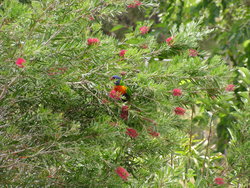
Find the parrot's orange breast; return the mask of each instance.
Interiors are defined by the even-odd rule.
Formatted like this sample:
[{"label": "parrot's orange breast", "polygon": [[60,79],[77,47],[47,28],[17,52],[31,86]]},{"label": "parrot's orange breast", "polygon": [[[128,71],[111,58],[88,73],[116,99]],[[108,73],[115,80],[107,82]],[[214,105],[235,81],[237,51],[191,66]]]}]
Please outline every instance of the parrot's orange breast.
[{"label": "parrot's orange breast", "polygon": [[121,94],[125,94],[127,90],[127,87],[125,86],[120,85],[116,85],[115,87],[114,85],[114,89],[116,92],[120,92]]}]

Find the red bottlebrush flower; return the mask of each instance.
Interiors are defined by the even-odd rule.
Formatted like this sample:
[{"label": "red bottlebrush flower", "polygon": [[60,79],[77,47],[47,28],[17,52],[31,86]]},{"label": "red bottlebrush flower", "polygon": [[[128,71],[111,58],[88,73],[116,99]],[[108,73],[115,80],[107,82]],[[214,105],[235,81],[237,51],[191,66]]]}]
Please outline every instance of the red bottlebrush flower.
[{"label": "red bottlebrush flower", "polygon": [[174,111],[176,115],[184,115],[186,110],[180,107],[176,107]]},{"label": "red bottlebrush flower", "polygon": [[173,37],[170,37],[166,39],[166,42],[169,46],[172,45],[173,41]]},{"label": "red bottlebrush flower", "polygon": [[60,67],[58,68],[50,68],[48,71],[48,75],[51,76],[56,75],[63,74],[67,71],[67,67]]},{"label": "red bottlebrush flower", "polygon": [[159,133],[154,131],[152,132],[148,133],[154,137],[157,137],[161,134]]},{"label": "red bottlebrush flower", "polygon": [[88,45],[94,45],[99,43],[101,41],[97,38],[89,38],[87,41]]},{"label": "red bottlebrush flower", "polygon": [[66,67],[59,67],[58,70],[63,72],[67,71],[68,68]]},{"label": "red bottlebrush flower", "polygon": [[89,20],[92,21],[96,19],[94,17],[90,15],[89,17],[88,15]]},{"label": "red bottlebrush flower", "polygon": [[[143,119],[154,124],[155,125],[157,125],[157,122],[151,119],[144,117],[143,118]],[[141,112],[141,110],[138,110],[138,112]]]},{"label": "red bottlebrush flower", "polygon": [[130,175],[127,171],[127,170],[122,167],[117,167],[115,171],[123,180],[127,181],[128,176],[130,176]]},{"label": "red bottlebrush flower", "polygon": [[145,26],[143,26],[139,29],[142,35],[143,35],[147,33],[148,33],[149,29],[149,27]]},{"label": "red bottlebrush flower", "polygon": [[214,180],[215,184],[220,185],[226,184],[225,183],[223,178],[215,178]]},{"label": "red bottlebrush flower", "polygon": [[217,97],[215,96],[211,96],[211,99],[215,100]]},{"label": "red bottlebrush flower", "polygon": [[148,45],[146,44],[144,44],[140,46],[141,48],[146,49],[148,48]]},{"label": "red bottlebrush flower", "polygon": [[122,71],[120,74],[123,76],[125,76],[127,73],[128,72]]},{"label": "red bottlebrush flower", "polygon": [[132,138],[135,138],[139,135],[135,129],[131,128],[127,128],[126,134]]},{"label": "red bottlebrush flower", "polygon": [[189,49],[189,56],[190,56],[194,57],[198,55],[198,52],[194,49]]},{"label": "red bottlebrush flower", "polygon": [[21,68],[24,68],[23,62],[24,64],[26,62],[26,60],[22,58],[18,58],[16,61],[16,65]]},{"label": "red bottlebrush flower", "polygon": [[51,76],[58,74],[55,72],[49,72],[48,75]]},{"label": "red bottlebrush flower", "polygon": [[173,89],[172,92],[173,96],[181,96],[182,94],[182,90],[177,88]]},{"label": "red bottlebrush flower", "polygon": [[228,86],[224,89],[227,91],[233,91],[235,89],[235,85],[231,84],[227,85]]},{"label": "red bottlebrush flower", "polygon": [[102,101],[102,104],[110,103],[109,102],[107,99],[102,99],[101,103]]},{"label": "red bottlebrush flower", "polygon": [[110,97],[114,99],[119,100],[121,99],[121,93],[114,90],[111,90],[109,94],[109,98]]},{"label": "red bottlebrush flower", "polygon": [[120,58],[121,57],[125,57],[124,56],[127,51],[128,50],[121,50],[119,53]]},{"label": "red bottlebrush flower", "polygon": [[129,107],[125,105],[126,106],[122,106],[122,112],[124,112],[128,111]]},{"label": "red bottlebrush flower", "polygon": [[29,158],[26,156],[21,156],[18,158],[23,159]]},{"label": "red bottlebrush flower", "polygon": [[125,105],[126,106],[122,106],[120,117],[125,120],[129,119],[128,118],[128,113],[129,107]]},{"label": "red bottlebrush flower", "polygon": [[150,128],[149,130],[148,128],[148,132],[151,136],[156,137],[160,136],[160,133],[159,133],[155,131],[154,131]]},{"label": "red bottlebrush flower", "polygon": [[133,1],[135,2],[127,6],[129,8],[135,8],[143,4],[139,1]]}]

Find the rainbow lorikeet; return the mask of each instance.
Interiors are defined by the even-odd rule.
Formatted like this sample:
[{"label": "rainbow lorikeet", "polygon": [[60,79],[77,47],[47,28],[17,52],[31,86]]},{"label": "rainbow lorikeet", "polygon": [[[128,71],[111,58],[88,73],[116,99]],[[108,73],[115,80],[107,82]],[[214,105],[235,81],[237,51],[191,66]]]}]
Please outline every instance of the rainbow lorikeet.
[{"label": "rainbow lorikeet", "polygon": [[115,85],[113,89],[115,92],[119,93],[123,96],[122,101],[128,101],[130,99],[131,93],[130,89],[128,87],[124,86],[124,85],[121,81],[121,77],[120,77],[116,75],[115,75],[111,77],[111,80],[117,79],[116,80],[114,83]]}]

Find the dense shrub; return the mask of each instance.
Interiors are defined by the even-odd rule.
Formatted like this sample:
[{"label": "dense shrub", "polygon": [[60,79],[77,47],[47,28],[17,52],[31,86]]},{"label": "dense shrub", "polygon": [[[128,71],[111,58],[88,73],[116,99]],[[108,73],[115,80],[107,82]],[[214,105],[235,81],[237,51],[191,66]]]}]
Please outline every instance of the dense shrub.
[{"label": "dense shrub", "polygon": [[[220,153],[213,153],[211,149],[214,145],[211,136],[216,119],[223,110],[218,104],[229,105],[226,101],[234,97],[234,91],[225,89],[234,76],[220,56],[208,58],[205,51],[199,51],[199,44],[212,30],[201,26],[201,21],[187,23],[172,27],[171,31],[163,42],[159,44],[150,30],[150,24],[142,22],[130,29],[122,41],[103,33],[103,20],[112,21],[129,9],[147,7],[147,2],[113,0],[107,1],[78,0],[72,1],[31,1],[23,4],[15,0],[6,0],[1,5],[1,31],[0,50],[1,54],[0,107],[0,147],[0,179],[1,185],[40,187],[48,186],[57,187],[179,187],[205,187],[218,184],[245,184],[246,178],[242,182],[232,178],[232,173],[226,174],[219,164],[225,161]],[[197,126],[204,127],[204,138],[200,133],[195,140]],[[114,87],[120,76],[123,87]],[[236,172],[246,173],[246,169],[235,169]],[[244,158],[244,162],[238,165],[245,164],[249,158]],[[240,157],[243,153],[235,151]],[[116,80],[109,80],[113,75]]]}]

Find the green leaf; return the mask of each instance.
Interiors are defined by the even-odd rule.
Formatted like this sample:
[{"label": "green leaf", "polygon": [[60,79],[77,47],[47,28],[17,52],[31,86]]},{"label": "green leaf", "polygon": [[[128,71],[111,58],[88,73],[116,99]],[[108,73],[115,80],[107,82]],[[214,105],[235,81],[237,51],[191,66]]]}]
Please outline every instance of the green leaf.
[{"label": "green leaf", "polygon": [[118,30],[124,27],[123,25],[118,25],[114,26],[111,30],[111,32],[117,31]]},{"label": "green leaf", "polygon": [[240,67],[238,70],[238,71],[241,75],[243,79],[244,82],[246,82],[246,84],[250,84],[250,72],[247,68],[243,67]]}]

